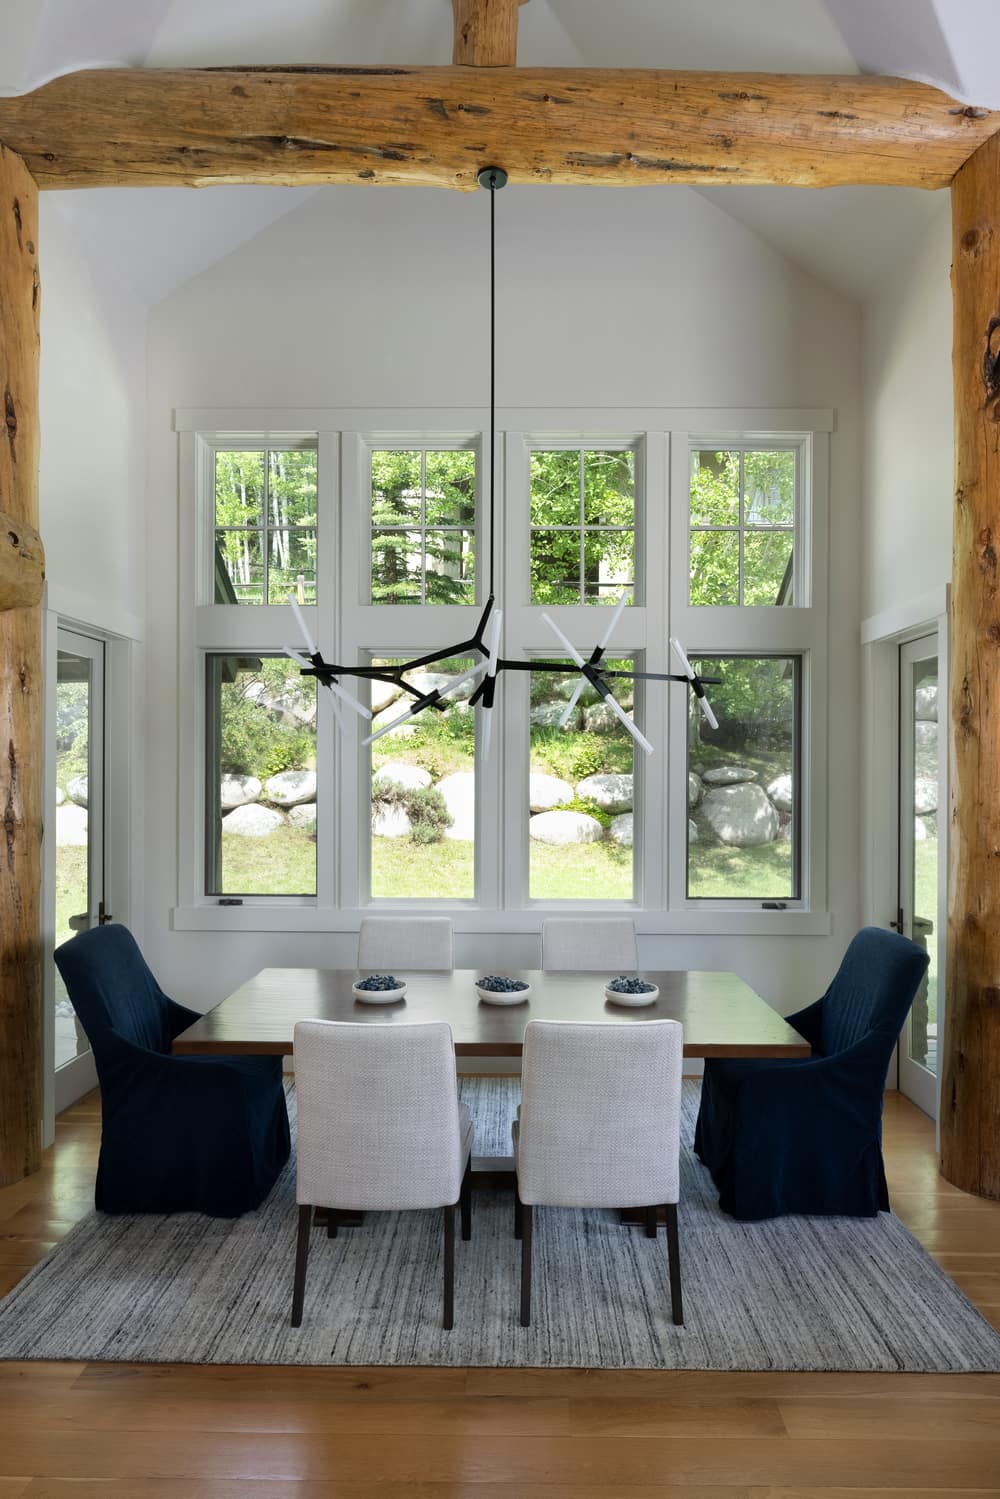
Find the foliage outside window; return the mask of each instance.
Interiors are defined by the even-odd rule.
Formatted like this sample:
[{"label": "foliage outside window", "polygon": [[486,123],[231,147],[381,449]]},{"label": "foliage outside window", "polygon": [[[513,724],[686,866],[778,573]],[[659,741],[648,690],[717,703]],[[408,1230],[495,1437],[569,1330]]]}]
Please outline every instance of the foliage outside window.
[{"label": "foliage outside window", "polygon": [[531,539],[530,544],[531,599],[536,604],[616,603],[624,588],[631,588],[634,578],[635,536],[635,454],[633,450],[572,449],[532,450],[530,464]]},{"label": "foliage outside window", "polygon": [[371,452],[371,602],[375,604],[475,604],[475,547],[476,453],[467,448],[458,450],[378,449]]},{"label": "foliage outside window", "polygon": [[214,456],[215,530],[214,602],[218,604],[283,604],[291,591],[301,603],[315,603],[317,532],[317,452],[313,449],[266,449],[245,451],[217,450]]},{"label": "foliage outside window", "polygon": [[[468,684],[440,711],[431,708],[373,743],[371,758],[371,896],[378,898],[417,899],[473,899],[475,895],[475,713],[467,701],[475,685]],[[406,680],[422,691],[443,690],[449,681],[474,664],[470,658],[456,658],[437,663],[429,670],[406,673]],[[411,699],[389,683],[371,682],[371,707],[375,710],[374,729],[399,717]],[[398,658],[378,657],[372,664],[397,665]]]},{"label": "foliage outside window", "polygon": [[[531,672],[529,811],[529,893],[533,900],[632,900],[634,893],[633,862],[634,741],[590,684],[583,690],[568,726],[559,728],[559,719],[579,681],[579,673],[567,662],[567,676]],[[633,708],[633,682],[628,678],[613,681],[613,694],[627,712]],[[610,669],[630,670],[632,659],[608,659],[604,664]]]},{"label": "foliage outside window", "polygon": [[793,563],[795,534],[796,450],[723,450],[698,448],[691,451],[690,478],[690,604],[698,606],[773,606],[795,604]]},{"label": "foliage outside window", "polygon": [[711,731],[692,696],[688,716],[688,811],[687,890],[688,898],[779,900],[799,897],[798,781],[797,764],[800,662],[798,657],[701,656],[694,664],[700,675],[722,678],[720,684],[709,689],[720,728]]},{"label": "foliage outside window", "polygon": [[316,890],[316,832],[317,804],[316,719],[316,682],[302,678],[288,658],[213,654],[207,658],[209,745],[207,799],[210,832],[206,876],[208,894],[313,895]]}]

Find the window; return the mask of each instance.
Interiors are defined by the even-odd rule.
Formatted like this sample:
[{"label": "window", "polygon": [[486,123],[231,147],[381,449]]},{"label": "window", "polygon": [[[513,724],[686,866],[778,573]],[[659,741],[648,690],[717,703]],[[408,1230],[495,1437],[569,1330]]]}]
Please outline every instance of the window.
[{"label": "window", "polygon": [[377,448],[371,451],[371,602],[386,604],[475,604],[475,544],[476,454],[470,449],[449,450]]},{"label": "window", "polygon": [[798,739],[800,660],[796,657],[703,656],[693,663],[700,676],[722,678],[708,690],[720,727],[712,731],[692,696],[688,714],[688,802],[687,891],[689,898],[763,901],[799,898]]},{"label": "window", "polygon": [[795,604],[793,571],[797,476],[797,455],[794,449],[727,448],[698,447],[691,450],[690,479],[690,604],[700,606],[774,606]]},{"label": "window", "polygon": [[315,603],[317,538],[317,455],[314,449],[265,449],[247,451],[218,448],[214,454],[215,536],[214,603],[254,605],[284,603],[289,592],[295,592],[299,603]]},{"label": "window", "polygon": [[631,449],[533,449],[530,460],[530,535],[531,599],[536,604],[614,603],[634,582],[635,504],[635,452]]},{"label": "window", "polygon": [[294,664],[284,657],[212,654],[207,657],[208,782],[207,787],[206,893],[217,895],[314,895],[316,890],[317,767],[316,754],[316,688],[313,680],[302,678]]}]

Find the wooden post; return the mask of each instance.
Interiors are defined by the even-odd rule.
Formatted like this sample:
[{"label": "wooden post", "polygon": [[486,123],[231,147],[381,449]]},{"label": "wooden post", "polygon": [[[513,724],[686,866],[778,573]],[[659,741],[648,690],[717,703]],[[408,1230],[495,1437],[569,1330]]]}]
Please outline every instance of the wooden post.
[{"label": "wooden post", "polygon": [[941,1171],[961,1190],[1000,1199],[1000,561],[1000,139],[994,134],[958,171],[952,187],[956,467],[951,614],[951,726],[949,907],[941,1114]]},{"label": "wooden post", "polygon": [[14,572],[23,572],[25,582],[11,581],[8,594],[16,606],[0,609],[0,1168],[0,1187],[37,1170],[40,1159],[42,1096],[42,962],[40,924],[40,871],[43,723],[40,590],[41,576],[37,561],[39,423],[38,419],[39,305],[37,188],[22,159],[0,145],[0,397],[5,425],[0,430],[0,510],[18,542],[7,542]]},{"label": "wooden post", "polygon": [[516,63],[518,19],[518,7],[526,0],[452,0],[454,19],[453,61],[456,65],[513,67]]}]

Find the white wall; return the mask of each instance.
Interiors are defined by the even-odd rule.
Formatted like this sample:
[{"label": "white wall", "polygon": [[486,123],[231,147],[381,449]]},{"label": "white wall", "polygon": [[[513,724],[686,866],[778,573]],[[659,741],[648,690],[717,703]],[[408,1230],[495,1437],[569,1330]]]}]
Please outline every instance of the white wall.
[{"label": "white wall", "polygon": [[[645,965],[735,968],[786,1010],[821,993],[858,922],[858,559],[860,463],[858,318],[853,306],[806,277],[719,209],[685,188],[619,190],[509,188],[498,198],[498,403],[515,405],[817,406],[837,409],[837,429],[832,440],[831,775],[828,861],[833,918],[831,937],[646,939],[640,954]],[[484,197],[405,189],[377,190],[328,188],[152,310],[149,335],[148,572],[150,701],[147,774],[147,949],[164,987],[191,1004],[211,1004],[260,966],[354,963],[354,939],[338,936],[173,932],[169,925],[177,888],[177,441],[169,422],[176,406],[466,405],[487,399],[487,204]],[[536,961],[538,945],[523,938],[467,938],[459,944],[459,963]]]}]

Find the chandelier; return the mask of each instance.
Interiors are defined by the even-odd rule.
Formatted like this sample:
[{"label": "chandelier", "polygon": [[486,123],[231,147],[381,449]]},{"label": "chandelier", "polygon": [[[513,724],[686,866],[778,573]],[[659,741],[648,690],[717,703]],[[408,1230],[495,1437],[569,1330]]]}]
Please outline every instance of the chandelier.
[{"label": "chandelier", "polygon": [[[335,718],[342,732],[347,732],[344,708],[369,721],[372,711],[340,686],[340,677],[389,683],[411,699],[405,711],[362,740],[367,746],[428,709],[443,711],[460,688],[476,683],[468,701],[483,717],[480,754],[490,754],[497,681],[502,671],[526,671],[563,676],[580,672],[579,680],[560,718],[560,727],[567,725],[586,686],[592,687],[646,755],[653,753],[653,746],[613,696],[611,683],[616,679],[686,683],[710,726],[719,727],[704,688],[721,680],[698,675],[679,641],[671,636],[670,644],[681,670],[673,674],[609,668],[603,664],[605,653],[631,593],[621,595],[599,642],[585,659],[547,612],[542,616],[573,664],[560,661],[504,659],[500,654],[503,614],[495,595],[496,509],[494,452],[496,432],[495,198],[508,179],[502,167],[486,167],[478,175],[479,184],[490,193],[490,411],[488,465],[489,543],[489,594],[474,632],[468,640],[395,665],[345,666],[324,661],[293,593],[288,596],[302,635],[305,652],[286,647],[286,654],[300,666],[302,676],[310,676],[329,691]],[[422,692],[406,679],[404,674],[469,654],[479,658],[471,668],[450,679],[447,685]]]}]

